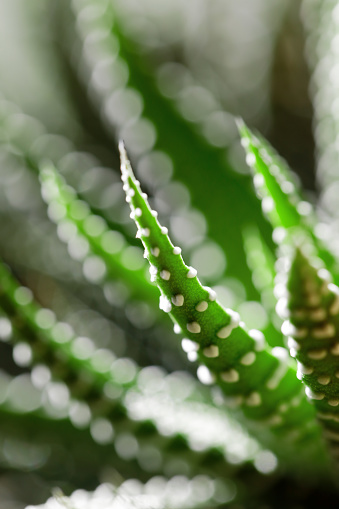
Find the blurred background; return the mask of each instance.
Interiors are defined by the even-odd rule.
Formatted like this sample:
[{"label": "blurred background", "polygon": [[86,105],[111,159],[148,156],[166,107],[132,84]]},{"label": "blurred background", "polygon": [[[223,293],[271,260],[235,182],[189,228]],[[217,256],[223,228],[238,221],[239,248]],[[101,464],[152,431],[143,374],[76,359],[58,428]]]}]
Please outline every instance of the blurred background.
[{"label": "blurred background", "polygon": [[[166,73],[185,66],[195,86],[196,101],[207,104],[211,93],[226,112],[243,117],[249,125],[259,128],[301,176],[307,188],[312,189],[314,185],[313,171],[314,167],[311,127],[312,109],[308,91],[309,75],[304,55],[305,38],[300,18],[300,1],[276,0],[235,0],[221,1],[193,0],[187,1],[117,0],[114,5],[121,15],[128,33],[143,49],[166,82]],[[57,3],[46,1],[2,0],[0,8],[1,37],[0,54],[1,90],[5,97],[15,102],[27,113],[41,119],[50,132],[63,134],[80,143],[83,135],[83,121],[91,122],[85,103],[78,105],[86,111],[80,111],[74,107],[74,83],[67,74],[74,49],[68,42],[67,22],[62,24],[58,10],[64,1]],[[180,106],[188,118],[192,105],[182,92]]]},{"label": "blurred background", "polygon": [[[41,304],[54,310],[58,318],[72,325],[79,336],[91,336],[97,348],[109,348],[118,357],[131,356],[140,366],[161,365],[169,371],[181,369],[191,370],[181,350],[173,344],[173,334],[160,324],[152,306],[133,298],[122,282],[104,282],[100,264],[82,262],[81,244],[59,242],[66,236],[48,221],[59,222],[50,208],[47,217],[34,167],[46,157],[58,162],[60,171],[98,215],[102,214],[118,232],[124,267],[132,272],[144,269],[142,254],[134,237],[135,232],[121,190],[116,138],[121,135],[125,138],[155,207],[206,283],[214,287],[224,305],[236,309],[246,316],[248,326],[270,331],[271,294],[267,295],[268,306],[261,300],[248,272],[241,278],[231,256],[238,257],[237,250],[226,254],[210,233],[212,213],[206,218],[201,211],[191,206],[188,186],[172,180],[173,166],[170,156],[160,151],[150,154],[156,139],[152,125],[143,123],[142,135],[129,120],[142,112],[142,99],[134,92],[127,96],[120,94],[129,73],[120,61],[113,78],[107,72],[109,58],[96,54],[97,48],[90,33],[91,23],[100,28],[100,5],[84,14],[81,0],[1,0],[0,5],[0,142],[0,255],[9,264],[20,281],[31,288]],[[162,96],[172,101],[179,113],[210,146],[225,153],[237,180],[249,183],[249,172],[236,130],[233,116],[241,116],[252,127],[263,133],[297,173],[311,197],[316,194],[312,104],[309,97],[310,75],[305,58],[305,35],[300,15],[301,1],[295,0],[114,0],[113,4],[125,34],[138,50],[138,56],[151,70]],[[0,504],[3,509],[20,509],[30,502],[41,502],[49,496],[51,479],[70,491],[78,483],[91,489],[100,481],[111,478],[111,464],[105,469],[109,450],[90,466],[84,458],[95,457],[97,450],[91,441],[106,443],[99,432],[76,430],[64,423],[62,444],[58,442],[58,432],[52,421],[45,425],[45,440],[40,440],[33,431],[43,424],[24,417],[43,406],[50,417],[70,416],[63,390],[42,393],[43,372],[29,375],[29,351],[22,349],[13,350],[5,341],[10,334],[10,323],[0,316],[1,370],[0,404],[10,399],[14,417],[11,413],[0,430]],[[261,226],[269,239],[270,232],[265,222]],[[123,449],[117,461],[123,459],[127,452]],[[259,280],[272,277],[261,272]],[[278,321],[272,329],[277,338]],[[24,423],[28,432],[22,432],[20,421]],[[40,476],[39,470],[45,466],[46,473]],[[62,471],[66,463],[70,470]]]}]

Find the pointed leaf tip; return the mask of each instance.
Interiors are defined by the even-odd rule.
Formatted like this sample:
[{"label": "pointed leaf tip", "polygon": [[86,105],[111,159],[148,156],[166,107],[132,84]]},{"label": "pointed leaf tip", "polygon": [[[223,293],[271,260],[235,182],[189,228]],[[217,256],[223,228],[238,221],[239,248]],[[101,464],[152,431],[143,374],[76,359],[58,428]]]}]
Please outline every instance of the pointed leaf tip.
[{"label": "pointed leaf tip", "polygon": [[121,140],[119,140],[118,146],[120,154],[121,159],[126,158],[127,158],[127,155],[124,142],[121,138]]},{"label": "pointed leaf tip", "polygon": [[235,122],[237,126],[239,133],[243,132],[241,131],[247,126],[242,118],[242,117],[235,117]]},{"label": "pointed leaf tip", "polygon": [[124,180],[129,176],[133,176],[133,174],[130,162],[127,153],[124,142],[123,140],[120,140],[118,146],[120,155],[121,167],[122,179]]}]

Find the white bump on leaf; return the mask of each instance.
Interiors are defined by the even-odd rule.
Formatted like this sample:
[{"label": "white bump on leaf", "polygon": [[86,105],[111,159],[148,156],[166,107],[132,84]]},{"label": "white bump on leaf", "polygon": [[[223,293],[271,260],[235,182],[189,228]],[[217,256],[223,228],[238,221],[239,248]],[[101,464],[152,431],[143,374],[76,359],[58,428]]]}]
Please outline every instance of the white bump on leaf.
[{"label": "white bump on leaf", "polygon": [[320,360],[326,357],[327,355],[327,350],[323,349],[319,350],[312,350],[308,351],[307,355],[310,359],[319,360]]},{"label": "white bump on leaf", "polygon": [[238,326],[240,322],[240,317],[239,313],[236,312],[231,309],[226,308],[226,312],[230,315],[231,320],[230,325],[234,328]]},{"label": "white bump on leaf", "polygon": [[306,387],[305,390],[306,396],[311,399],[316,400],[320,400],[324,399],[325,395],[322,393],[316,393],[312,391],[309,387]]},{"label": "white bump on leaf", "polygon": [[335,343],[335,344],[331,349],[331,351],[330,349],[332,355],[337,356],[339,355],[339,343]]},{"label": "white bump on leaf", "polygon": [[144,237],[149,237],[150,235],[150,229],[148,228],[145,228],[141,229],[141,235]]},{"label": "white bump on leaf", "polygon": [[167,297],[163,295],[160,296],[160,301],[159,306],[164,312],[168,313],[172,310],[172,306],[171,303]]},{"label": "white bump on leaf", "polygon": [[196,305],[195,309],[200,312],[205,312],[208,307],[208,303],[206,301],[202,301]]},{"label": "white bump on leaf", "polygon": [[192,322],[187,324],[187,330],[192,333],[199,333],[201,332],[201,328],[198,322]]},{"label": "white bump on leaf", "polygon": [[300,348],[299,342],[298,344],[292,337],[288,337],[287,341],[287,345],[289,349],[291,349],[300,350],[301,346]]},{"label": "white bump on leaf", "polygon": [[246,404],[249,406],[259,406],[261,403],[261,397],[259,393],[257,392],[252,392],[246,399]]},{"label": "white bump on leaf", "polygon": [[319,376],[317,380],[319,384],[324,385],[328,385],[330,383],[331,379],[331,377],[330,376],[322,375],[324,376]]},{"label": "white bump on leaf", "polygon": [[339,297],[337,294],[336,296],[330,307],[329,311],[332,316],[339,314]]},{"label": "white bump on leaf", "polygon": [[220,376],[223,381],[229,383],[234,383],[238,381],[239,379],[239,375],[237,371],[233,369],[230,370],[222,373],[221,374]]},{"label": "white bump on leaf", "polygon": [[157,273],[158,273],[158,269],[154,265],[150,265],[149,272],[151,276],[151,281],[154,282],[155,282]]},{"label": "white bump on leaf", "polygon": [[184,302],[184,296],[181,294],[177,294],[171,298],[172,303],[176,306],[181,307],[179,306],[183,306]]},{"label": "white bump on leaf", "polygon": [[217,333],[217,337],[221,339],[225,339],[225,338],[229,337],[233,329],[233,328],[230,324],[220,329]]},{"label": "white bump on leaf", "polygon": [[[312,337],[313,337],[317,339],[326,339],[331,338],[335,336],[335,328],[333,324],[329,323],[328,323],[321,327],[314,327],[312,330]],[[312,315],[310,318],[312,319]]]},{"label": "white bump on leaf", "polygon": [[207,291],[209,295],[209,300],[211,301],[215,301],[217,296],[216,292],[210,288],[208,287],[203,287],[203,289]]},{"label": "white bump on leaf", "polygon": [[160,253],[160,251],[159,247],[155,247],[151,248],[151,254],[156,257],[158,257]]},{"label": "white bump on leaf", "polygon": [[240,360],[240,363],[243,365],[247,366],[251,365],[255,362],[256,356],[257,355],[253,352],[249,352],[243,356]]},{"label": "white bump on leaf", "polygon": [[209,358],[213,358],[218,357],[219,353],[219,349],[218,346],[214,345],[210,345],[209,347],[204,348],[203,352],[204,356],[208,357]]},{"label": "white bump on leaf", "polygon": [[315,368],[306,366],[299,362],[297,362],[297,366],[298,372],[299,372],[303,375],[309,375],[313,373],[314,369]]},{"label": "white bump on leaf", "polygon": [[160,273],[161,280],[162,279],[167,281],[169,280],[171,275],[169,271],[167,270],[162,270]]},{"label": "white bump on leaf", "polygon": [[251,329],[248,333],[251,338],[254,339],[255,343],[254,349],[256,350],[254,351],[261,351],[265,349],[266,340],[262,332],[256,329]]},{"label": "white bump on leaf", "polygon": [[188,271],[186,276],[188,277],[186,278],[192,278],[196,277],[197,273],[197,270],[192,267],[189,267],[189,271]]},{"label": "white bump on leaf", "polygon": [[195,351],[191,351],[187,353],[187,359],[191,362],[195,362],[198,358],[197,352]]},{"label": "white bump on leaf", "polygon": [[181,343],[182,348],[184,351],[184,352],[188,353],[192,351],[196,351],[195,352],[199,349],[199,344],[187,338],[184,338]]},{"label": "white bump on leaf", "polygon": [[210,385],[215,382],[215,377],[206,366],[199,366],[197,373],[198,378],[200,381],[201,382],[206,385]]}]

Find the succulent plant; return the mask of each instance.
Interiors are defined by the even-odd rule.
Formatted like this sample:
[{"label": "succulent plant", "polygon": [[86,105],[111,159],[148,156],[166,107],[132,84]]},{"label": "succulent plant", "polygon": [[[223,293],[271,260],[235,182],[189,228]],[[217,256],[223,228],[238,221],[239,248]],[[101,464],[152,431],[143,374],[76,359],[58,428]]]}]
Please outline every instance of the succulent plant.
[{"label": "succulent plant", "polygon": [[[153,39],[170,35],[152,32],[146,13],[133,21],[127,12],[134,7],[115,0],[49,1],[55,44],[52,54],[73,96],[74,133],[51,134],[42,123],[5,98],[0,101],[0,343],[1,358],[0,385],[0,489],[16,480],[14,507],[57,507],[81,508],[259,508],[336,506],[339,435],[339,254],[336,238],[336,123],[337,37],[338,2],[304,0],[301,13],[306,30],[306,55],[311,71],[319,161],[319,181],[323,187],[319,202],[303,190],[298,178],[262,135],[225,109],[225,95],[218,92],[213,58],[202,51],[201,60],[211,67],[212,83],[199,74],[189,47],[175,43],[155,44]],[[275,1],[278,17],[269,36],[274,40],[285,9]],[[330,80],[324,80],[324,68],[330,71]],[[195,46],[199,38],[191,29]]]}]

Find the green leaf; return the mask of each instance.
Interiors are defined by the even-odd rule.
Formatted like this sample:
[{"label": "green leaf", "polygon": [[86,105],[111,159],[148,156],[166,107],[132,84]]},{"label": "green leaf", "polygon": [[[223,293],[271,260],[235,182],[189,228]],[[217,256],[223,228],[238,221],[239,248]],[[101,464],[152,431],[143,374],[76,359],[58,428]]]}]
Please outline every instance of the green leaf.
[{"label": "green leaf", "polygon": [[294,226],[299,226],[303,221],[303,217],[309,216],[312,212],[312,208],[310,204],[302,200],[299,194],[299,188],[298,183],[295,177],[288,169],[286,164],[274,151],[265,140],[254,135],[241,119],[238,119],[238,126],[242,142],[247,154],[246,161],[253,171],[254,175],[254,183],[258,194],[262,201],[262,206],[264,211],[268,216],[273,226],[278,227],[290,228]]},{"label": "green leaf", "polygon": [[[205,394],[195,384],[190,375],[178,372],[168,375],[162,370],[155,367],[140,369],[130,358],[117,358],[107,349],[97,349],[90,338],[77,336],[69,324],[57,321],[53,312],[38,305],[29,289],[19,285],[6,266],[0,262],[0,288],[1,292],[0,305],[4,313],[11,321],[13,334],[10,339],[15,346],[30,352],[29,359],[24,365],[47,365],[54,380],[59,380],[67,384],[72,397],[85,403],[88,423],[92,422],[92,418],[106,418],[112,423],[115,436],[127,434],[134,437],[141,447],[155,444],[163,459],[155,470],[162,474],[166,459],[182,459],[193,472],[201,470],[213,472],[216,476],[228,469],[227,460],[236,454],[229,446],[229,436],[237,436],[239,441],[243,442],[248,450],[245,460],[250,462],[259,447],[256,443],[254,452],[252,442],[224,411],[220,410],[209,403],[210,393]],[[195,422],[204,422],[205,430],[218,426],[223,430],[218,436],[209,431],[204,438],[199,437],[199,450],[195,451],[196,435]],[[186,390],[181,392],[180,399],[173,395],[173,387],[177,387],[185,384]],[[184,444],[180,451],[171,446],[179,436]],[[75,402],[72,398],[70,409]],[[173,422],[173,415],[178,419]],[[204,466],[209,457],[208,465]]]},{"label": "green leaf", "polygon": [[232,396],[232,402],[241,405],[246,416],[263,421],[266,426],[270,426],[278,433],[284,434],[297,426],[302,429],[301,434],[306,433],[305,428],[310,425],[310,433],[316,442],[319,430],[314,420],[314,412],[300,392],[300,385],[295,376],[295,371],[286,358],[287,352],[282,348],[269,349],[263,336],[259,331],[247,331],[238,314],[229,309],[223,309],[216,299],[216,293],[203,286],[197,278],[197,271],[184,263],[179,247],[173,246],[167,234],[167,228],[162,227],[157,220],[157,213],[150,208],[137,180],[134,176],[122,142],[121,141],[122,174],[127,200],[130,204],[133,217],[138,227],[138,233],[145,247],[145,253],[151,265],[150,270],[161,292],[160,307],[171,316],[175,324],[175,331],[185,336],[182,345],[192,360],[198,358],[202,364],[198,369],[198,376],[202,382],[209,384],[216,381],[227,396]]},{"label": "green leaf", "polygon": [[282,298],[280,308],[284,309],[290,320],[284,322],[283,330],[288,339],[288,344],[291,354],[298,362],[298,377],[306,386],[306,393],[309,399],[314,403],[318,417],[326,429],[325,435],[332,443],[338,452],[339,431],[339,288],[330,282],[330,276],[327,270],[319,267],[319,260],[315,259],[318,264],[318,269],[313,265],[308,257],[298,248],[295,253],[288,276],[287,288],[289,296]]},{"label": "green leaf", "polygon": [[[47,482],[52,469],[56,476],[65,471],[65,457],[71,457],[74,467],[68,474],[68,481],[76,487],[84,480],[84,476],[89,479],[97,479],[101,469],[106,466],[116,469],[124,476],[132,474],[137,477],[141,475],[140,468],[133,462],[126,462],[117,454],[113,442],[103,444],[94,440],[89,427],[80,420],[77,423],[77,417],[81,416],[81,405],[74,405],[70,417],[60,417],[60,408],[59,415],[52,415],[41,407],[33,411],[27,411],[18,405],[18,394],[13,395],[14,389],[18,380],[8,377],[7,384],[8,390],[5,401],[0,404],[0,431],[2,440],[6,440],[20,451],[20,455],[9,455],[2,459],[3,465],[9,468],[19,470],[33,469]],[[91,422],[93,430],[103,422],[99,419]],[[25,384],[30,385],[26,377]],[[1,380],[0,389],[4,388]],[[87,459],[84,464],[84,453]],[[79,412],[77,416],[76,412],[77,408]]]},{"label": "green leaf", "polygon": [[[203,213],[208,223],[208,236],[220,246],[226,255],[228,275],[239,279],[245,286],[250,298],[258,298],[257,293],[251,282],[251,276],[245,263],[241,233],[241,227],[251,219],[257,223],[270,245],[270,229],[262,216],[260,209],[250,186],[250,179],[234,170],[228,156],[228,145],[234,140],[227,140],[222,148],[211,145],[202,134],[200,127],[189,122],[178,112],[175,102],[162,94],[159,89],[155,71],[146,55],[140,52],[124,29],[124,25],[115,11],[114,2],[102,4],[102,12],[88,20],[85,14],[88,7],[97,5],[97,1],[90,0],[85,8],[82,4],[74,4],[73,7],[78,25],[78,33],[82,44],[96,53],[106,70],[108,78],[112,83],[106,90],[96,84],[96,71],[89,57],[88,62],[88,77],[104,112],[108,109],[107,122],[117,137],[124,139],[135,163],[139,163],[141,158],[153,154],[170,156],[173,167],[173,178],[186,186],[190,194],[192,206]],[[122,96],[121,110],[125,117],[119,112],[119,104],[115,109],[109,106],[116,93]],[[131,108],[135,103],[139,105],[134,115],[128,115],[128,108],[123,107],[131,95]],[[142,142],[149,131],[154,133],[154,142],[143,149]],[[111,31],[111,36],[98,37],[97,32],[103,26]],[[140,138],[140,143],[132,143],[135,138],[133,128]],[[112,66],[107,65],[107,56],[112,60]]]},{"label": "green leaf", "polygon": [[273,235],[274,240],[279,244],[284,238],[286,234],[283,229],[290,230],[291,235],[296,228],[296,237],[302,230],[310,237],[318,252],[319,257],[321,257],[331,272],[338,275],[338,262],[328,248],[318,239],[314,233],[316,218],[311,204],[302,198],[299,184],[296,177],[288,167],[286,163],[262,137],[255,136],[242,120],[238,118],[238,126],[244,148],[247,154],[246,159],[254,174],[254,183],[258,196],[262,201],[262,208],[267,215],[272,225],[276,229]]},{"label": "green leaf", "polygon": [[252,272],[252,278],[253,282],[261,296],[261,301],[269,316],[269,322],[264,331],[268,342],[272,347],[277,346],[283,346],[283,338],[280,330],[281,323],[275,312],[276,299],[274,295],[274,279],[276,274],[275,267],[275,259],[272,254],[260,233],[259,229],[253,225],[248,225],[243,231],[244,248],[246,255],[247,263]]},{"label": "green leaf", "polygon": [[41,189],[43,197],[48,205],[49,217],[58,225],[59,233],[63,231],[62,240],[67,242],[69,251],[72,257],[82,262],[85,275],[89,281],[97,283],[104,281],[121,281],[126,285],[133,297],[137,296],[147,301],[155,302],[157,291],[145,277],[145,267],[140,249],[133,246],[126,246],[125,240],[121,233],[110,230],[104,219],[100,216],[92,214],[90,209],[86,202],[79,199],[74,189],[65,183],[63,178],[51,164],[43,166],[40,172]]}]

